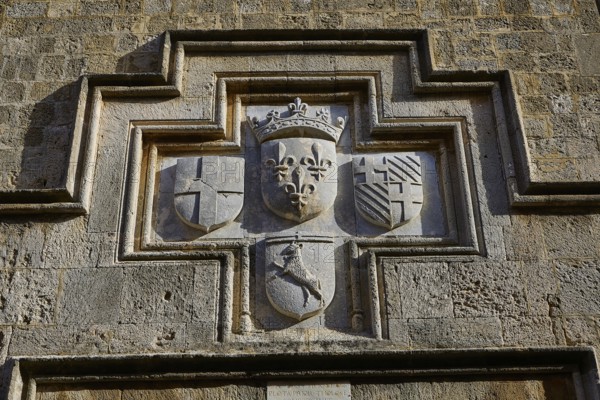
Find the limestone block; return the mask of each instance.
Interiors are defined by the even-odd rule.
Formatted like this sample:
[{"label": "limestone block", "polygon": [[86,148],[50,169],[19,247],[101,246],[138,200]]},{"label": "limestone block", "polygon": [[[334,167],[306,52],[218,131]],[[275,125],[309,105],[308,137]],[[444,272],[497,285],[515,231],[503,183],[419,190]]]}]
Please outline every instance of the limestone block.
[{"label": "limestone block", "polygon": [[556,301],[556,296],[558,289],[558,283],[552,263],[543,262],[523,262],[521,265],[523,280],[526,289],[528,308],[528,314],[532,316],[552,316],[559,311],[560,304]]},{"label": "limestone block", "polygon": [[48,324],[54,322],[56,307],[57,292],[59,284],[59,273],[55,270],[9,269],[0,270],[0,324]]},{"label": "limestone block", "polygon": [[[393,267],[397,275],[397,283],[390,280],[390,286],[386,286],[385,294],[389,318],[403,318],[407,319],[420,318],[440,318],[453,316],[453,308],[448,267],[446,263],[396,263]],[[401,307],[401,313],[399,316],[396,307]]]},{"label": "limestone block", "polygon": [[419,391],[419,399],[433,400],[442,398],[467,399],[471,400],[480,399],[488,400],[497,399],[527,400],[530,399],[545,399],[549,392],[553,398],[565,399],[574,398],[576,392],[571,380],[565,376],[560,376],[555,378],[523,380],[513,380],[509,379],[496,381],[476,381],[454,382],[428,382],[418,383]]},{"label": "limestone block", "polygon": [[118,321],[119,315],[121,293],[123,281],[123,270],[119,268],[104,268],[102,269],[80,269],[66,270],[63,275],[63,282],[62,289],[59,299],[59,308],[57,321],[62,324],[84,326],[90,324],[114,324]]},{"label": "limestone block", "polygon": [[383,287],[385,306],[387,317],[389,319],[397,319],[402,317],[402,308],[400,284],[400,269],[402,264],[386,260],[383,263]]},{"label": "limestone block", "polygon": [[[136,389],[124,390],[121,397],[118,399],[125,400],[186,400],[190,398],[190,394],[188,390],[184,388],[160,388],[158,387],[154,389]],[[193,397],[196,398],[203,398],[201,397]]]},{"label": "limestone block", "polygon": [[508,346],[550,346],[555,345],[557,341],[554,336],[552,322],[549,317],[523,317],[519,318],[509,317],[502,320],[504,344]]},{"label": "limestone block", "polygon": [[503,345],[502,333],[500,320],[494,316],[487,318],[443,318],[421,319],[412,319],[408,321],[408,325],[411,347],[416,348],[455,348],[478,347],[491,347]]},{"label": "limestone block", "polygon": [[532,260],[547,258],[546,250],[543,240],[543,233],[539,221],[535,218],[525,215],[513,215],[511,218],[511,226],[503,227],[503,235],[505,243],[505,247],[506,255],[508,260]]},{"label": "limestone block", "polygon": [[123,158],[123,149],[118,146],[106,146],[101,148],[97,157],[99,163],[110,163],[114,168],[99,170],[94,182],[102,181],[102,195],[92,196],[92,203],[91,207],[96,211],[90,215],[88,229],[89,232],[116,232],[118,223],[118,215],[116,211],[120,209],[119,205],[120,199],[120,188],[122,181],[123,167],[115,167]]},{"label": "limestone block", "polygon": [[48,8],[48,4],[39,2],[21,2],[13,5],[7,8],[6,12],[7,16],[15,18],[43,16]]},{"label": "limestone block", "polygon": [[600,262],[595,260],[588,261],[576,261],[572,262],[564,261],[558,261],[554,263],[559,285],[558,295],[562,312],[566,315],[575,315],[600,314],[600,272]]},{"label": "limestone block", "polygon": [[172,352],[183,351],[186,347],[186,328],[185,324],[169,323],[144,323],[142,324],[121,324],[115,327],[110,342],[110,351],[113,353],[132,353]]},{"label": "limestone block", "polygon": [[450,274],[452,289],[452,298],[454,306],[454,314],[458,317],[485,317],[501,315],[524,315],[527,311],[526,295],[519,264],[512,262],[505,263],[468,263],[462,264],[456,263],[450,264]]},{"label": "limestone block", "polygon": [[114,261],[115,233],[85,234],[86,224],[85,219],[77,218],[64,222],[50,225],[47,229],[46,239],[44,243],[44,268],[91,268]]},{"label": "limestone block", "polygon": [[113,335],[114,328],[105,326],[93,326],[83,327],[59,325],[47,327],[14,328],[11,340],[10,352],[10,356],[27,355],[87,354],[108,353],[110,340]]},{"label": "limestone block", "polygon": [[217,326],[214,314],[205,320],[186,324],[185,333],[185,349],[190,350],[201,350],[206,349],[209,345],[217,340]]},{"label": "limestone block", "polygon": [[0,243],[4,243],[0,247],[0,268],[38,268],[44,263],[44,246],[46,237],[45,226],[37,224],[19,223],[14,224],[0,224],[0,227],[4,228],[0,234]]},{"label": "limestone block", "polygon": [[493,261],[503,261],[507,259],[506,251],[505,247],[503,226],[495,226],[491,225],[484,228],[484,233],[487,256],[488,260]]},{"label": "limestone block", "polygon": [[162,1],[156,0],[147,0],[144,4],[144,13],[148,15],[159,14],[165,13],[166,14],[171,11],[172,4],[171,0]]},{"label": "limestone block", "polygon": [[[10,341],[12,334],[12,327],[1,327],[0,330],[0,365],[3,365],[8,353],[8,349]],[[0,378],[0,388],[2,385],[2,381]],[[1,366],[0,369],[1,372]]]},{"label": "limestone block", "polygon": [[397,345],[404,347],[410,347],[410,339],[408,325],[407,321],[403,319],[387,319],[388,339],[393,342]]},{"label": "limestone block", "polygon": [[216,262],[208,262],[194,268],[193,293],[191,299],[193,306],[193,313],[191,321],[195,323],[204,323],[214,328],[214,323],[217,313],[217,305],[219,289],[220,263]]},{"label": "limestone block", "polygon": [[124,270],[124,279],[119,322],[124,323],[135,323],[166,322],[173,323],[190,321],[192,313],[192,305],[191,301],[194,285],[194,268],[188,265],[172,264],[173,265],[159,266],[129,267]]},{"label": "limestone block", "polygon": [[37,396],[36,399],[41,400],[122,400],[122,391],[118,389],[81,389],[70,387],[67,385],[49,385],[47,386],[42,386],[37,388],[36,392]]},{"label": "limestone block", "polygon": [[596,346],[600,345],[600,318],[596,316],[590,316],[586,317],[565,317],[565,333],[568,345],[574,345],[578,346],[585,345],[589,345]]}]

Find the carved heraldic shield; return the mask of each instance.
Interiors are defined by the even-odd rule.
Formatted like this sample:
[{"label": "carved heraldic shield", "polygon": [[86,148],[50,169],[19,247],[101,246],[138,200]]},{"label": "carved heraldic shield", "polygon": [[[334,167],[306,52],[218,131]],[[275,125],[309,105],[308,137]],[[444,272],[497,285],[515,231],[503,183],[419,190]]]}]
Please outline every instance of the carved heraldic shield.
[{"label": "carved heraldic shield", "polygon": [[273,110],[266,115],[266,123],[255,118],[248,121],[250,126],[261,145],[261,191],[264,202],[269,209],[280,217],[300,222],[314,218],[333,205],[337,192],[336,143],[342,133],[346,119],[339,117],[335,126],[329,122],[329,112],[322,108],[313,118],[307,115],[308,106],[297,97],[294,102],[288,105],[289,112],[283,113]]},{"label": "carved heraldic shield", "polygon": [[240,157],[210,156],[178,159],[176,173],[174,193],[174,200],[176,212],[180,219],[188,225],[205,232],[209,232],[229,223],[239,214],[243,206],[244,178],[244,159]]},{"label": "carved heraldic shield", "polygon": [[363,217],[374,224],[392,229],[409,221],[420,213],[423,203],[423,194],[421,164],[420,158],[414,155],[390,154],[383,156],[357,156],[353,160],[355,203],[357,209]]},{"label": "carved heraldic shield", "polygon": [[333,240],[330,238],[305,236],[301,238],[280,237],[267,239],[266,246],[266,261],[265,280],[267,296],[270,302],[276,310],[285,315],[300,321],[314,315],[318,314],[328,306],[333,298],[335,290],[335,271],[333,251]]}]

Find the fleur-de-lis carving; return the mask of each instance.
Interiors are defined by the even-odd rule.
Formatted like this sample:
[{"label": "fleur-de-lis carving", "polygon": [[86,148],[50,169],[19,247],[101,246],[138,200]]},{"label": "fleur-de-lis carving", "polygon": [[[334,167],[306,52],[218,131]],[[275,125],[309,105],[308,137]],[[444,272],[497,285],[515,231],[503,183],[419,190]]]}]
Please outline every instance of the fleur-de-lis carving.
[{"label": "fleur-de-lis carving", "polygon": [[288,103],[288,107],[292,115],[300,114],[301,115],[305,115],[306,112],[308,108],[308,106],[306,103],[302,103],[302,100],[298,97],[296,98],[295,98],[293,103]]},{"label": "fleur-de-lis carving", "polygon": [[268,121],[272,121],[273,119],[277,119],[281,116],[280,115],[279,111],[273,110],[272,110],[267,113],[266,117]]},{"label": "fleur-de-lis carving", "polygon": [[285,185],[285,190],[288,194],[291,201],[292,205],[296,206],[299,211],[308,203],[308,199],[310,195],[316,191],[316,187],[314,184],[310,183],[305,184],[304,181],[305,173],[303,167],[297,166],[293,172],[295,182],[287,183]]},{"label": "fleur-de-lis carving", "polygon": [[305,156],[301,161],[303,165],[308,165],[307,169],[309,170],[311,175],[318,181],[325,176],[328,170],[333,165],[332,161],[326,158],[323,158],[322,150],[322,146],[318,143],[314,143],[311,148],[313,153],[314,157],[310,156]]},{"label": "fleur-de-lis carving", "polygon": [[324,121],[328,121],[329,119],[330,114],[328,110],[324,108],[321,108],[320,110],[316,112],[316,116]]},{"label": "fleur-de-lis carving", "polygon": [[279,141],[276,146],[276,159],[267,159],[264,164],[273,168],[273,176],[275,176],[278,181],[282,181],[287,175],[289,171],[289,168],[296,164],[296,159],[293,155],[285,156],[286,149],[285,145]]}]

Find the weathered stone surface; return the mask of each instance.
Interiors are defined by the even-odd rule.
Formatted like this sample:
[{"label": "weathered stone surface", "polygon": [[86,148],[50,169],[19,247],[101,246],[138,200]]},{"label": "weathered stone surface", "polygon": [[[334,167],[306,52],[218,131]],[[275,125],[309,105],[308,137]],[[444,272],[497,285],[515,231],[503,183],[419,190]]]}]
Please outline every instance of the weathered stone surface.
[{"label": "weathered stone surface", "polygon": [[[450,278],[447,264],[441,263],[396,263],[393,267],[398,283],[391,282],[390,286],[386,288],[386,296],[389,292],[388,303],[391,307],[388,311],[390,318],[439,318],[450,317],[454,316],[451,293]],[[401,313],[394,312],[394,306],[401,306]]]},{"label": "weathered stone surface", "polygon": [[124,271],[123,286],[119,323],[154,323],[161,322],[168,323],[190,321],[192,313],[192,291],[194,287],[194,270],[192,266],[174,265],[160,266],[129,268]]},{"label": "weathered stone surface", "polygon": [[485,400],[500,399],[512,399],[517,400],[534,399],[567,399],[576,394],[576,388],[571,384],[566,376],[537,380],[508,380],[489,382],[475,380],[444,382],[411,382],[379,385],[363,384],[353,386],[352,399],[368,400],[380,396],[402,400],[415,399],[432,400],[442,398],[456,398],[472,400],[479,399]]},{"label": "weathered stone surface", "polygon": [[[12,327],[4,327],[0,329],[0,365],[4,365],[8,352],[8,345],[9,345],[12,333]],[[2,384],[0,384],[0,387],[2,387]]]},{"label": "weathered stone surface", "polygon": [[237,385],[233,384],[198,387],[187,385],[183,387],[175,387],[172,383],[166,384],[144,383],[146,384],[128,385],[122,388],[108,389],[103,388],[98,385],[83,389],[69,385],[62,384],[46,385],[39,385],[37,389],[37,399],[42,400],[146,400],[186,400],[191,398],[200,400],[219,399],[251,399],[262,400],[266,399],[266,389],[248,385]]},{"label": "weathered stone surface", "polygon": [[450,264],[450,275],[452,291],[452,299],[454,307],[454,315],[462,317],[486,317],[502,315],[520,316],[527,312],[527,305],[525,289],[519,264],[512,262],[505,263],[488,263],[484,264],[472,263],[456,263]]},{"label": "weathered stone surface", "polygon": [[596,345],[600,340],[600,318],[596,317],[566,317],[564,326],[566,339],[569,345]]},{"label": "weathered stone surface", "polygon": [[543,231],[538,220],[527,215],[515,215],[511,217],[511,226],[503,227],[504,240],[506,248],[506,253],[508,260],[530,260],[543,259],[547,258],[546,249],[542,241]]},{"label": "weathered stone surface", "polygon": [[61,324],[85,326],[91,324],[115,324],[119,319],[120,303],[123,280],[123,270],[119,268],[107,268],[103,269],[80,269],[66,270],[63,275],[62,289],[59,298],[59,309],[57,315],[57,322]]},{"label": "weathered stone surface", "polygon": [[487,318],[444,318],[422,319],[412,319],[408,321],[408,327],[411,346],[415,348],[457,348],[480,347],[491,347],[503,345],[502,333],[500,319],[493,317]]},{"label": "weathered stone surface", "polygon": [[25,328],[14,328],[10,346],[10,352],[11,356],[28,355],[89,354],[107,353],[109,350],[109,344],[112,334],[113,328],[105,326],[91,326],[85,327],[73,326],[55,325],[55,326],[44,328],[37,327]]},{"label": "weathered stone surface", "polygon": [[581,261],[577,262],[557,261],[555,265],[559,288],[558,295],[561,311],[566,315],[575,315],[600,314],[600,286],[600,265],[598,261]]},{"label": "weathered stone surface", "polygon": [[55,318],[57,295],[59,284],[59,272],[52,270],[8,269],[2,269],[0,273],[0,323],[4,324],[27,325],[49,324],[54,322]]},{"label": "weathered stone surface", "polygon": [[508,346],[551,346],[558,343],[554,335],[552,323],[551,319],[547,317],[519,318],[508,317],[502,320],[504,344]]},{"label": "weathered stone surface", "polygon": [[522,274],[527,296],[528,310],[528,314],[532,316],[555,316],[559,311],[559,301],[556,296],[558,289],[559,282],[557,280],[554,267],[550,262],[525,262],[521,263]]},{"label": "weathered stone surface", "polygon": [[122,399],[122,391],[117,389],[78,389],[67,386],[55,385],[50,386],[42,386],[37,389],[37,399],[42,400],[118,400]]},{"label": "weathered stone surface", "polygon": [[110,340],[110,351],[113,353],[143,353],[176,352],[186,348],[186,325],[173,323],[145,323],[143,324],[121,324],[113,328]]},{"label": "weathered stone surface", "polygon": [[272,237],[267,239],[266,245],[264,274],[266,293],[271,305],[280,313],[299,321],[324,312],[331,302],[336,291],[335,266],[334,258],[327,253],[333,250],[333,240],[328,240],[318,237],[303,236],[296,239],[292,237]]},{"label": "weathered stone surface", "polygon": [[193,314],[191,320],[195,323],[204,323],[211,324],[215,319],[218,311],[219,289],[220,263],[216,262],[207,262],[202,265],[194,268],[194,277],[192,301]]}]

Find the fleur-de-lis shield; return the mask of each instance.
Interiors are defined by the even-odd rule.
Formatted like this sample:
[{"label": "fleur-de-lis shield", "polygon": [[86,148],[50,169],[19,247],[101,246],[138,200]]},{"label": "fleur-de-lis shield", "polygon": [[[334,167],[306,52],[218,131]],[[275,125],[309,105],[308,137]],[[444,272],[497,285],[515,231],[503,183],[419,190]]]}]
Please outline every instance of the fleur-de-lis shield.
[{"label": "fleur-de-lis shield", "polygon": [[293,102],[288,104],[288,112],[283,113],[272,109],[266,116],[266,122],[262,122],[256,117],[248,118],[248,122],[261,146],[261,191],[264,202],[271,211],[284,218],[300,222],[314,218],[332,206],[337,194],[336,144],[343,131],[346,121],[346,117],[337,117],[335,123],[330,122],[330,112],[325,108],[321,108],[314,117],[308,115],[308,105],[299,98],[295,98]]},{"label": "fleur-de-lis shield", "polygon": [[332,206],[337,194],[337,172],[334,160],[336,155],[334,141],[314,138],[283,138],[266,142],[261,145],[262,168],[261,177],[261,190],[263,199],[267,207],[276,214],[284,218],[301,222],[315,217]]}]

